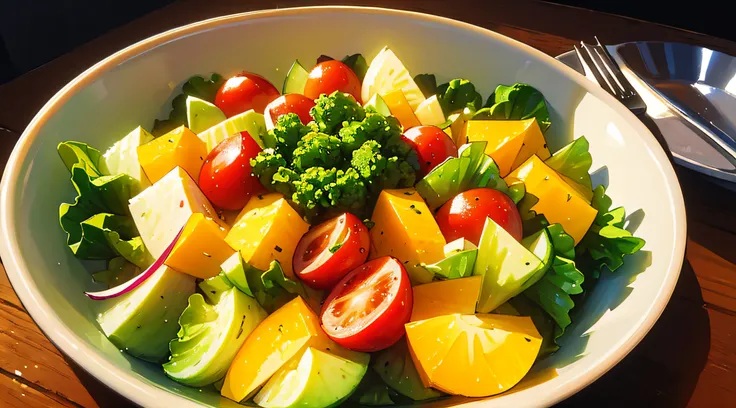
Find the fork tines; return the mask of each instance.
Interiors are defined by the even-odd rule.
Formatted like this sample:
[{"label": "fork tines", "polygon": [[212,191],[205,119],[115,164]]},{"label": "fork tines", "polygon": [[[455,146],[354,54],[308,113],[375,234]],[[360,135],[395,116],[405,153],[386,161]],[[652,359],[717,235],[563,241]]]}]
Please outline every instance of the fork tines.
[{"label": "fork tines", "polygon": [[601,45],[600,41],[595,37],[596,45],[588,45],[581,41],[580,47],[574,46],[575,51],[586,72],[592,74],[598,84],[624,104],[635,114],[640,114],[646,112],[646,106],[641,98],[631,84],[625,77],[621,71],[618,65],[605,47]]}]

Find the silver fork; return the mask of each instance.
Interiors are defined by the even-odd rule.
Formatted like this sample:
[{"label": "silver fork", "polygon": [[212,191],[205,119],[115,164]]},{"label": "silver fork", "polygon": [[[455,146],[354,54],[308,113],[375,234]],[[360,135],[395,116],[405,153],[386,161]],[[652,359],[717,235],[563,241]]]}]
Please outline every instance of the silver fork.
[{"label": "silver fork", "polygon": [[646,113],[646,105],[640,96],[622,73],[618,65],[605,47],[603,47],[597,37],[594,37],[596,41],[596,45],[588,45],[581,41],[580,48],[574,46],[577,55],[586,72],[590,72],[593,76],[598,84],[622,103],[633,113],[638,116]]}]

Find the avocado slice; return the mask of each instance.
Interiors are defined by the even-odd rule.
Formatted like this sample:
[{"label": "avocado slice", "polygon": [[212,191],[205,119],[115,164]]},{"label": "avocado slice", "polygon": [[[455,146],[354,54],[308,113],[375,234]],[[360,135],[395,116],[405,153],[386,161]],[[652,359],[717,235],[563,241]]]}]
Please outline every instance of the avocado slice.
[{"label": "avocado slice", "polygon": [[445,245],[444,250],[445,258],[433,264],[423,266],[431,272],[441,279],[453,279],[471,276],[477,256],[478,248],[471,242],[462,238],[460,238]]},{"label": "avocado slice", "polygon": [[128,293],[102,302],[103,311],[98,314],[97,320],[108,339],[120,349],[135,357],[154,363],[162,362],[169,354],[168,342],[177,336],[177,320],[187,305],[187,299],[195,290],[195,278],[169,268],[164,265],[157,270],[139,286]]},{"label": "avocado slice", "polygon": [[213,150],[219,143],[228,138],[239,134],[244,131],[249,133],[261,148],[265,148],[262,141],[266,131],[265,119],[263,115],[251,109],[247,111],[231,117],[224,121],[196,135],[207,144],[207,152]]},{"label": "avocado slice", "polygon": [[253,400],[263,408],[280,408],[303,407],[325,408],[337,406],[349,397],[358,386],[366,372],[370,356],[365,353],[355,353],[355,360],[349,360],[309,346],[302,354],[294,357],[270,378]]},{"label": "avocado slice", "polygon": [[374,94],[368,102],[363,107],[372,107],[380,114],[384,116],[391,116],[391,112],[388,106],[383,99],[379,94]]},{"label": "avocado slice", "polygon": [[188,128],[196,134],[200,133],[228,119],[218,107],[211,103],[193,96],[187,96],[186,103]]},{"label": "avocado slice", "polygon": [[443,396],[443,393],[432,388],[427,388],[423,384],[409,352],[408,346],[405,336],[390,347],[379,352],[374,356],[373,369],[387,385],[397,392],[416,401],[422,401]]},{"label": "avocado slice", "polygon": [[543,230],[541,234],[536,234],[527,240],[528,249],[521,243],[515,240],[509,233],[490,218],[487,217],[479,243],[478,257],[474,266],[473,275],[483,276],[483,282],[478,304],[477,312],[488,313],[529,287],[541,277],[548,266],[543,261],[552,250],[552,246],[548,235]]},{"label": "avocado slice", "polygon": [[[170,360],[162,366],[168,376],[176,381],[189,386],[198,387],[210,384],[224,377],[233,359],[249,334],[268,315],[255,300],[234,287],[220,293],[216,304],[208,304],[200,293],[195,293],[189,297],[188,305],[179,318],[180,328],[177,339],[172,340],[169,345],[171,353]],[[227,282],[220,277],[221,286],[226,286]]]},{"label": "avocado slice", "polygon": [[309,73],[298,60],[295,60],[288,72],[282,88],[282,94],[303,94],[305,86]]}]

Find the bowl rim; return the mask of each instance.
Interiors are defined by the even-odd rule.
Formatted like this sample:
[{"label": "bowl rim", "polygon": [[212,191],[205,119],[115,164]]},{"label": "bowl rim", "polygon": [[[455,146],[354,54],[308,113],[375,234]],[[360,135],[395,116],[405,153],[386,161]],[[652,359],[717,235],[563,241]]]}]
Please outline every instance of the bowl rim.
[{"label": "bowl rim", "polygon": [[[84,71],[67,84],[45,103],[23,132],[9,158],[0,186],[0,226],[0,255],[12,286],[29,314],[53,344],[91,375],[100,380],[120,395],[142,406],[154,401],[170,406],[179,403],[188,407],[200,406],[195,401],[138,380],[127,370],[119,368],[97,353],[77,345],[81,339],[65,325],[46,301],[37,295],[35,282],[26,274],[27,267],[15,238],[16,229],[11,216],[15,211],[16,180],[40,129],[72,96],[114,67],[149,50],[192,34],[247,20],[323,13],[332,11],[405,17],[473,32],[521,50],[547,63],[549,69],[555,70],[570,78],[589,93],[603,101],[640,134],[645,135],[643,141],[664,177],[675,215],[675,243],[664,280],[649,310],[644,311],[629,331],[629,336],[597,360],[591,370],[568,379],[553,392],[536,400],[545,405],[553,405],[571,396],[595,381],[621,361],[644,337],[662,314],[673,292],[684,261],[686,238],[686,221],[684,200],[675,171],[665,152],[645,125],[613,97],[568,66],[537,49],[499,33],[476,25],[445,17],[413,11],[376,7],[342,6],[310,6],[260,10],[226,15],[199,21],[175,28],[144,39],[112,54]],[[458,405],[468,406],[483,403],[483,401],[468,401]]]}]

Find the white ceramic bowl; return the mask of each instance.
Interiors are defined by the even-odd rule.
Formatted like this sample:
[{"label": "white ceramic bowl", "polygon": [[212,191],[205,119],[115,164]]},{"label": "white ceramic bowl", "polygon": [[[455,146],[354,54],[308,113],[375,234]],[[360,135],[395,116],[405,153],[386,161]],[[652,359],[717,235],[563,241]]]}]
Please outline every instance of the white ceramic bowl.
[{"label": "white ceramic bowl", "polygon": [[[55,150],[58,142],[74,138],[104,149],[137,125],[150,126],[153,119],[167,113],[174,87],[192,75],[215,71],[227,76],[243,70],[260,73],[279,85],[294,58],[310,63],[320,54],[339,56],[362,51],[369,59],[385,45],[390,45],[413,73],[435,72],[441,82],[458,76],[471,79],[485,97],[500,83],[527,82],[541,90],[552,106],[552,126],[547,136],[553,150],[583,134],[590,140],[595,183],[611,184],[608,192],[616,205],[624,205],[630,214],[629,227],[648,242],[642,252],[627,259],[625,267],[604,277],[585,304],[585,312],[567,332],[562,350],[540,363],[528,377],[510,392],[491,399],[493,407],[547,406],[566,398],[594,381],[618,362],[642,339],[663,311],[674,288],[683,260],[686,233],[684,203],[673,168],[652,134],[617,101],[568,67],[539,51],[488,30],[447,19],[422,14],[381,9],[330,7],[274,10],[221,17],[182,27],[150,38],[125,49],[96,64],[67,85],[46,104],[24,132],[7,165],[0,191],[0,254],[15,290],[31,315],[51,340],[80,366],[124,396],[143,406],[188,407],[197,405],[224,406],[231,404],[217,395],[182,386],[166,378],[161,368],[124,355],[105,338],[95,322],[95,303],[82,294],[95,286],[79,261],[69,252],[57,218],[59,204],[75,198],[69,176]],[[457,398],[448,403],[483,405],[487,402]]]}]

